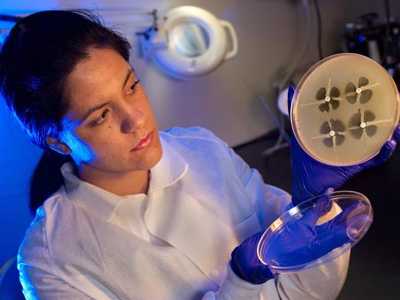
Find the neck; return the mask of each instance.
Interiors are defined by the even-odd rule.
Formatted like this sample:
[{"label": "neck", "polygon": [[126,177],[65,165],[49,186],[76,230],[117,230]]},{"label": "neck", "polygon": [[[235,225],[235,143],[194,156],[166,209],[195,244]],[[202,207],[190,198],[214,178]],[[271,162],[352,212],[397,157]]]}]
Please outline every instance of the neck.
[{"label": "neck", "polygon": [[97,186],[107,191],[115,194],[121,196],[144,193],[147,194],[149,186],[150,178],[150,170],[138,171],[119,173],[114,173],[104,172],[98,169],[94,170],[90,168],[85,168],[83,169],[77,170],[79,177],[83,180],[87,182]]}]

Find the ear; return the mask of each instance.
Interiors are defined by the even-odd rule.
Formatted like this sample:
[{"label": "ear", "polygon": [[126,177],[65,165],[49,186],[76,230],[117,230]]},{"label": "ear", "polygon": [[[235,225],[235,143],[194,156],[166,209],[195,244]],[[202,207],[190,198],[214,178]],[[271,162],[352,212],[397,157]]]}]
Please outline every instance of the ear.
[{"label": "ear", "polygon": [[63,155],[67,155],[71,154],[71,151],[69,147],[68,146],[57,139],[53,137],[47,137],[46,140],[47,143],[50,148],[51,149],[56,152]]}]

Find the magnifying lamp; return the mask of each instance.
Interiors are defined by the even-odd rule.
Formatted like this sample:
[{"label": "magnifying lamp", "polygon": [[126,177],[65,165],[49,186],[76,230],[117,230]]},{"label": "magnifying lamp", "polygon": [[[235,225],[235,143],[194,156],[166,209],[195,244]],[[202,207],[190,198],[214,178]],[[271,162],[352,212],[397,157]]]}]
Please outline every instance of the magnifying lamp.
[{"label": "magnifying lamp", "polygon": [[218,19],[209,12],[201,8],[192,6],[182,6],[170,10],[165,16],[163,23],[157,25],[157,28],[153,27],[145,34],[139,35],[141,48],[143,55],[147,58],[153,61],[166,73],[174,78],[185,79],[202,75],[212,71],[224,61],[232,58],[237,54],[238,48],[237,36],[231,23]]}]

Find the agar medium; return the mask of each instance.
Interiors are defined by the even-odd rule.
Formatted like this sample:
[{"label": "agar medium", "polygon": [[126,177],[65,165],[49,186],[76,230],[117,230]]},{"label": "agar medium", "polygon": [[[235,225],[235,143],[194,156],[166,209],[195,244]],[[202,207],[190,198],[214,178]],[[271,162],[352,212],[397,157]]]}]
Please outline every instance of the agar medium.
[{"label": "agar medium", "polygon": [[385,142],[390,139],[399,121],[399,94],[395,83],[388,72],[381,66],[370,58],[355,53],[343,53],[330,56],[313,65],[301,79],[295,91],[291,107],[291,123],[295,137],[304,151],[316,160],[329,165],[340,166],[348,166],[362,163],[377,155]]}]

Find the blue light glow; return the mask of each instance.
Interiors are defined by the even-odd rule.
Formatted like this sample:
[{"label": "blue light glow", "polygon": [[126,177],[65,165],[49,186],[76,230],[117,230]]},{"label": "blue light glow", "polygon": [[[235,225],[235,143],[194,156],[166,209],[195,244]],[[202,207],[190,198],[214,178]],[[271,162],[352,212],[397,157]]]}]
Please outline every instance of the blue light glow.
[{"label": "blue light glow", "polygon": [[[0,201],[2,225],[0,228],[0,236],[2,236],[2,246],[0,250],[0,267],[9,259],[16,256],[19,245],[32,218],[31,214],[28,207],[28,197],[30,177],[43,151],[33,145],[30,141],[6,106],[4,98],[0,96],[0,154],[0,179]],[[39,10],[57,8],[57,0],[42,1],[0,0],[0,14],[9,15],[16,15],[23,16]],[[18,274],[14,263],[4,278],[3,284],[0,287],[0,299],[24,299],[22,295],[20,285],[18,281]],[[14,23],[1,21],[0,24],[0,47]]]}]

